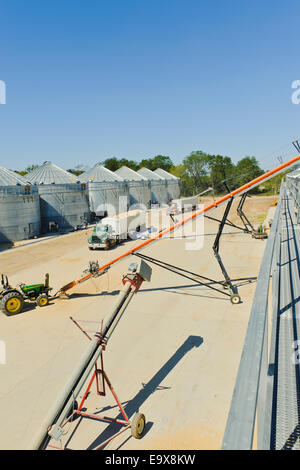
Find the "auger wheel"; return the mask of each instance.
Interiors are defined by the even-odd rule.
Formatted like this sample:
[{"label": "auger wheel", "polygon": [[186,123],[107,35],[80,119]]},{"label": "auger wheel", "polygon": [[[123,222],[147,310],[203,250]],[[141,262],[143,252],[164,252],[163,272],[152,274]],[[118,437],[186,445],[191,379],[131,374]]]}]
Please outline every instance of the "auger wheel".
[{"label": "auger wheel", "polygon": [[143,432],[145,428],[146,421],[145,419],[145,415],[141,413],[136,413],[131,421],[131,433],[134,438],[139,439],[142,437]]}]

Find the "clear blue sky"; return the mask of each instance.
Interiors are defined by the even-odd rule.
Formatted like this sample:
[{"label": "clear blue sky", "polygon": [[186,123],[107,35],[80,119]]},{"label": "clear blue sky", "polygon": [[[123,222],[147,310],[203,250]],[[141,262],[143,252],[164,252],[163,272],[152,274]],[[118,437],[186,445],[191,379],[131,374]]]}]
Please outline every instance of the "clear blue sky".
[{"label": "clear blue sky", "polygon": [[291,156],[296,155],[290,142],[300,136],[300,106],[292,103],[292,81],[300,79],[299,56],[299,32],[300,4],[297,0],[24,0],[0,0],[0,80],[5,81],[7,88],[6,105],[0,105],[0,165],[19,170],[33,163],[40,164],[48,159],[66,169],[81,163],[90,166],[111,156],[138,160],[160,154],[169,155],[176,165],[194,149],[230,156],[235,161],[246,155],[256,155],[264,168],[270,168],[278,155]]}]

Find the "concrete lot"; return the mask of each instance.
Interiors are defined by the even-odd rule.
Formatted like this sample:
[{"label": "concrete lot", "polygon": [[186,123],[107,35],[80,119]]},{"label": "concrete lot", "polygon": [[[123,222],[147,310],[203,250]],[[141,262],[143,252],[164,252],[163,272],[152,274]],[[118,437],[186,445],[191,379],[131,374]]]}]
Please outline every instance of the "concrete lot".
[{"label": "concrete lot", "polygon": [[[227,297],[153,265],[152,281],[145,283],[129,305],[104,354],[105,369],[129,417],[138,409],[146,415],[147,422],[145,436],[140,440],[133,439],[127,431],[108,445],[108,449],[219,449],[221,445],[255,288],[255,283],[266,241],[256,240],[227,226],[221,241],[220,251],[225,265],[238,286],[243,303],[233,306]],[[47,307],[39,308],[30,303],[21,315],[9,317],[0,315],[0,339],[6,343],[6,365],[0,365],[1,386],[0,395],[0,449],[21,449],[27,447],[87,345],[87,339],[71,321],[70,316],[81,322],[82,326],[96,330],[114,300],[128,266],[136,257],[132,256],[113,266],[106,276],[91,280],[74,289],[71,298],[51,301]],[[140,242],[129,241],[109,251],[89,251],[87,246],[88,230],[26,246],[0,252],[0,271],[8,274],[11,284],[41,282],[46,272],[50,272],[50,285],[54,287],[54,292],[71,280],[79,278],[89,261],[98,259],[100,266]],[[181,238],[175,233],[173,238],[161,240],[146,248],[143,253],[215,279],[223,280],[211,248],[218,226],[215,222],[205,220],[205,236]],[[72,437],[71,432],[78,420],[71,424],[63,443],[71,437],[70,448],[95,448],[115,430],[115,426],[84,419]],[[104,406],[106,416],[116,417],[118,413],[110,393],[104,398],[95,396],[94,388],[87,401],[87,408],[90,413],[100,412]],[[245,206],[247,213],[254,222],[265,216],[273,198],[253,197]],[[198,250],[187,250],[186,243],[194,243],[202,239],[204,245]],[[210,215],[220,216],[225,207],[213,211]],[[86,320],[96,322],[84,324]],[[238,222],[234,215],[231,220]]]}]

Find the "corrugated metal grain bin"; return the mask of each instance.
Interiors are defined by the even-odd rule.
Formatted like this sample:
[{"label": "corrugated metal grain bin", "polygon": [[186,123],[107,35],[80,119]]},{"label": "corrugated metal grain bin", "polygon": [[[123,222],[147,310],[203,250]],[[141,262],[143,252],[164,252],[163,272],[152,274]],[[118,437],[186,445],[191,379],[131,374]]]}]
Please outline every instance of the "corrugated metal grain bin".
[{"label": "corrugated metal grain bin", "polygon": [[46,161],[40,166],[26,175],[25,177],[28,182],[32,184],[59,184],[76,183],[79,179],[78,177],[67,171],[61,168],[49,161]]},{"label": "corrugated metal grain bin", "polygon": [[41,222],[41,229],[42,233],[45,233],[53,231],[67,231],[73,229],[82,224],[85,220],[89,220],[89,216],[90,212],[89,208],[88,195],[86,184],[78,183],[73,184],[62,184],[44,185],[42,184],[37,186],[40,198]]},{"label": "corrugated metal grain bin", "polygon": [[99,164],[96,164],[95,166],[80,176],[80,181],[88,184],[89,203],[91,212],[98,216],[112,216],[118,214],[118,213],[127,211],[129,204],[129,197],[128,188],[123,178]]},{"label": "corrugated metal grain bin", "polygon": [[154,173],[155,173],[162,177],[167,181],[167,185],[168,199],[169,201],[175,199],[179,199],[180,197],[181,192],[180,185],[180,179],[166,171],[160,168],[159,168],[154,171]]},{"label": "corrugated metal grain bin", "polygon": [[142,168],[137,172],[144,177],[149,181],[151,190],[151,203],[157,203],[161,206],[167,204],[168,202],[167,182],[164,178],[153,172],[147,168]]},{"label": "corrugated metal grain bin", "polygon": [[149,182],[146,178],[141,175],[133,170],[125,166],[123,166],[114,172],[126,182],[128,188],[129,196],[129,204],[131,209],[137,208],[141,205],[145,208],[150,208],[151,204],[151,190]]},{"label": "corrugated metal grain bin", "polygon": [[49,162],[45,162],[42,166],[27,175],[26,178],[38,188],[40,199],[41,223],[41,229],[42,233],[46,233],[54,231],[67,231],[75,228],[83,223],[85,219],[89,220],[90,213],[89,206],[87,186],[79,181],[78,177],[68,172]]},{"label": "corrugated metal grain bin", "polygon": [[12,242],[32,238],[40,234],[40,203],[37,188],[28,185],[24,179],[19,175],[3,167],[0,167],[0,243]]}]

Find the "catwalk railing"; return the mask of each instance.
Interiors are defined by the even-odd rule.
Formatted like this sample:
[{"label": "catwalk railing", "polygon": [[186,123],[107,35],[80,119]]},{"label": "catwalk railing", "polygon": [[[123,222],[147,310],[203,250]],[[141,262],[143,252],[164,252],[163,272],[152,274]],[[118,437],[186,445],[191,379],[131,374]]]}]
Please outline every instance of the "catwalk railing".
[{"label": "catwalk railing", "polygon": [[[293,181],[292,191],[289,183],[282,186],[279,200],[261,265],[241,359],[223,440],[222,448],[233,450],[241,449],[246,450],[254,449],[263,450],[300,449],[300,362],[299,349],[300,327],[300,234],[295,213],[298,202]],[[269,305],[269,299],[272,292],[272,305]],[[270,335],[268,331],[268,325],[272,325]]]},{"label": "catwalk railing", "polygon": [[221,449],[236,450],[240,449],[247,450],[253,449],[254,432],[257,425],[257,449],[265,448],[266,423],[265,419],[267,411],[266,403],[269,360],[268,355],[268,322],[270,285],[272,265],[275,259],[278,242],[278,232],[282,198],[281,194],[263,257],[259,274],[249,322],[238,372]]}]

